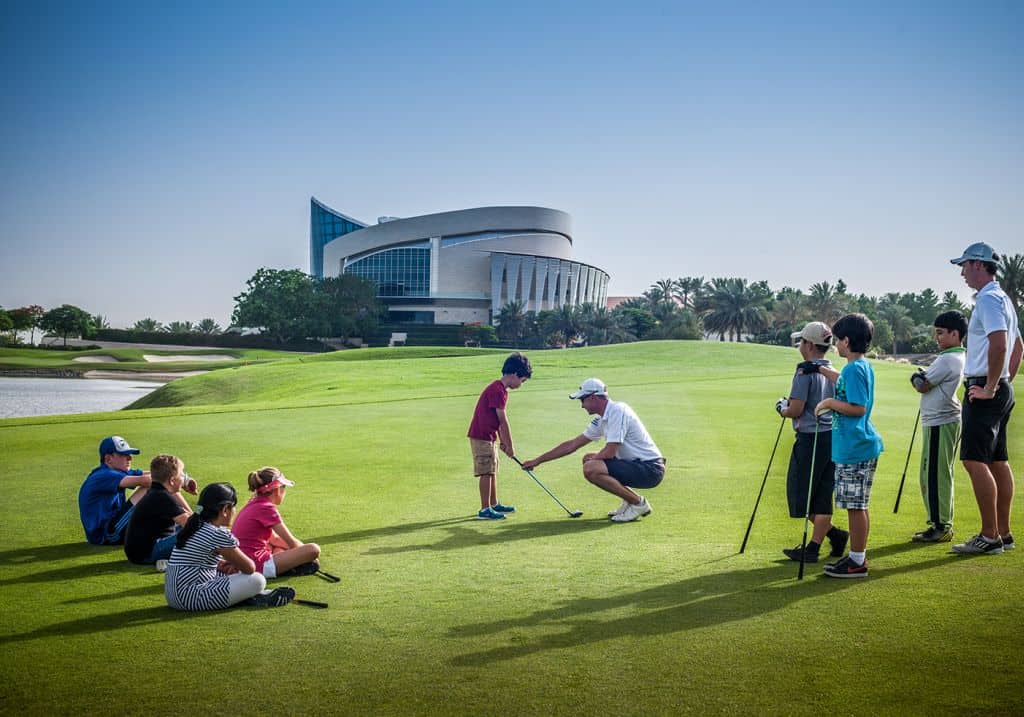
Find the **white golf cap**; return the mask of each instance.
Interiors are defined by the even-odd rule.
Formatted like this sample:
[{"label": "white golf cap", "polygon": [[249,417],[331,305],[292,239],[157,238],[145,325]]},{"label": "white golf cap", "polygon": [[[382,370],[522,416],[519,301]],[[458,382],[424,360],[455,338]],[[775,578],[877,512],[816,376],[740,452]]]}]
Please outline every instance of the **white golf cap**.
[{"label": "white golf cap", "polygon": [[570,394],[570,399],[579,399],[591,395],[607,396],[607,387],[599,378],[589,378],[582,384],[577,392]]}]

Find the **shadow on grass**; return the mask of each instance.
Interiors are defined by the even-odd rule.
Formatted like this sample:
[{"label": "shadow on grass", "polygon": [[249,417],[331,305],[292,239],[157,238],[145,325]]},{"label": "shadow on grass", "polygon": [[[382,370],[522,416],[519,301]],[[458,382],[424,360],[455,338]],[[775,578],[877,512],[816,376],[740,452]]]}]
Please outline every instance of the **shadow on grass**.
[{"label": "shadow on grass", "polygon": [[479,524],[479,529],[454,525],[444,526],[448,536],[436,542],[387,547],[376,547],[364,551],[364,555],[385,555],[424,550],[435,551],[443,551],[482,546],[518,540],[544,538],[565,534],[574,534],[596,530],[606,529],[629,530],[604,518],[588,520],[573,520],[534,522],[518,522],[513,519],[502,521],[472,521]]},{"label": "shadow on grass", "polygon": [[[455,627],[451,631],[452,636],[473,639],[512,629],[565,629],[557,634],[549,634],[490,649],[456,656],[450,661],[453,666],[473,666],[515,659],[548,650],[569,649],[585,644],[622,638],[670,634],[748,619],[784,608],[801,600],[851,588],[862,581],[828,579],[820,575],[820,569],[807,573],[803,581],[796,580],[795,563],[697,576],[631,593],[569,600],[559,606],[518,617]],[[949,562],[955,557],[944,552],[932,559],[890,568],[875,568],[868,580],[873,582],[900,574],[932,568]],[[909,545],[897,544],[868,552],[877,558],[915,549]],[[601,619],[600,612],[629,610],[629,616]]]},{"label": "shadow on grass", "polygon": [[152,572],[153,568],[149,566],[140,566],[129,563],[121,553],[118,557],[120,559],[104,563],[94,563],[78,564],[60,568],[51,569],[24,575],[12,579],[0,580],[0,587],[17,584],[84,579],[97,576],[127,573],[137,573],[141,571]]},{"label": "shadow on grass", "polygon": [[30,548],[24,548],[0,552],[0,565],[19,565],[34,562],[47,562],[64,559],[78,558],[115,551],[120,555],[122,547],[117,545],[103,546],[92,545],[83,541],[57,545],[46,545]]},{"label": "shadow on grass", "polygon": [[66,605],[92,603],[138,596],[157,596],[162,600],[164,596],[164,584],[161,576],[161,582],[129,589],[119,592],[72,599],[63,601],[62,604]]},{"label": "shadow on grass", "polygon": [[110,633],[114,631],[185,619],[202,613],[190,613],[180,612],[163,605],[119,612],[111,614],[94,616],[52,624],[26,633],[0,636],[0,645],[10,643],[55,637],[62,637],[95,633]]},{"label": "shadow on grass", "polygon": [[476,518],[472,516],[461,516],[457,517],[413,523],[407,523],[384,527],[339,533],[333,535],[312,537],[306,542],[314,542],[321,545],[327,544],[358,541],[368,539],[406,534],[429,529],[466,522],[476,522]]}]

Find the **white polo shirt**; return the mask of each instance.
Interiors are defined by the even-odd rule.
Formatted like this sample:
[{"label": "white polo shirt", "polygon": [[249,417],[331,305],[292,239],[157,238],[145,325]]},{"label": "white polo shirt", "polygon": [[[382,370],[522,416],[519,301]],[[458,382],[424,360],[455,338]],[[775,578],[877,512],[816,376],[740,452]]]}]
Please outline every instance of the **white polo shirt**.
[{"label": "white polo shirt", "polygon": [[975,307],[970,319],[967,340],[967,356],[964,372],[967,377],[985,377],[988,373],[989,334],[998,331],[1007,331],[1007,349],[1000,375],[1001,378],[1009,378],[1009,362],[1014,344],[1019,334],[1017,315],[1009,298],[996,281],[991,281],[976,294]]},{"label": "white polo shirt", "polygon": [[605,442],[621,444],[616,457],[625,460],[639,460],[644,461],[660,459],[662,456],[640,419],[630,406],[623,402],[609,401],[603,415],[595,416],[582,434],[593,442],[604,436]]}]

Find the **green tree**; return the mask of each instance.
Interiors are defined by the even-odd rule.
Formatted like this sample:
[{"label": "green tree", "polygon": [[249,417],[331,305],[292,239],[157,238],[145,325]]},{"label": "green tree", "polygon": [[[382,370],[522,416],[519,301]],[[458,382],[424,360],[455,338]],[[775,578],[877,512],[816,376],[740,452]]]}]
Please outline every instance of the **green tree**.
[{"label": "green tree", "polygon": [[496,325],[497,334],[502,341],[510,342],[514,345],[521,345],[526,333],[527,322],[524,310],[525,306],[523,302],[517,300],[505,304],[494,317],[493,321]]},{"label": "green tree", "polygon": [[164,325],[152,318],[148,317],[141,320],[136,321],[132,328],[134,331],[143,332],[160,332],[164,330]]},{"label": "green tree", "polygon": [[93,326],[96,330],[109,329],[110,325],[106,317],[101,314],[94,314],[91,318]]},{"label": "green tree", "polygon": [[879,310],[879,320],[887,324],[892,334],[892,354],[898,353],[898,346],[900,341],[908,341],[912,338],[915,326],[908,309],[901,303],[883,300]]},{"label": "green tree", "polygon": [[633,339],[642,340],[648,337],[658,324],[656,319],[650,310],[649,304],[642,298],[634,297],[618,304],[613,310],[620,324]]},{"label": "green tree", "polygon": [[818,282],[811,286],[805,303],[810,316],[831,325],[841,317],[845,312],[844,300],[847,296],[844,291],[842,295],[838,292],[836,287],[831,286],[828,282]]},{"label": "green tree", "polygon": [[795,331],[809,319],[806,307],[806,298],[802,291],[789,287],[785,287],[775,294],[775,301],[771,311],[772,326],[777,330],[784,330]]},{"label": "green tree", "polygon": [[211,318],[203,318],[196,326],[196,330],[200,333],[210,335],[220,334],[222,331],[221,327],[217,324],[215,320]]},{"label": "green tree", "polygon": [[8,332],[16,330],[14,321],[9,313],[0,307],[0,332]]},{"label": "green tree", "polygon": [[683,308],[695,308],[698,300],[705,285],[704,277],[683,277],[675,280],[674,293],[675,298]]},{"label": "green tree", "polygon": [[34,330],[39,327],[39,322],[46,311],[40,305],[30,305],[13,309],[8,312],[13,322],[13,327],[15,331],[30,330],[30,344],[34,345]]},{"label": "green tree", "polygon": [[386,307],[378,300],[376,285],[371,281],[352,274],[343,274],[336,277],[325,278],[316,284],[316,291],[322,298],[322,309],[328,322],[330,336],[344,338],[367,335],[376,328],[382,315],[386,312]]},{"label": "green tree", "polygon": [[940,312],[955,310],[967,315],[969,311],[968,307],[961,301],[956,293],[952,291],[945,291],[938,308]]},{"label": "green tree", "polygon": [[74,305],[65,304],[46,312],[41,318],[40,323],[41,328],[53,334],[62,336],[65,348],[67,344],[67,339],[70,334],[81,337],[90,335],[93,329],[91,316],[85,311]]},{"label": "green tree", "polygon": [[586,304],[579,308],[579,333],[589,345],[600,345],[627,342],[630,338],[630,334],[621,321],[620,316],[604,307],[597,306],[592,304]]},{"label": "green tree", "polygon": [[167,333],[178,334],[186,334],[195,332],[195,328],[191,321],[172,321],[164,329]]},{"label": "green tree", "polygon": [[1019,313],[1024,307],[1024,254],[1009,256],[1003,254],[997,267],[997,278],[1000,286],[1007,295]]},{"label": "green tree", "polygon": [[718,334],[723,341],[727,334],[731,340],[739,341],[744,332],[756,333],[767,325],[767,305],[772,296],[765,281],[749,284],[744,278],[732,278],[714,278],[711,283],[711,292],[707,298],[708,308],[703,317],[704,329]]},{"label": "green tree", "polygon": [[256,328],[280,343],[312,337],[329,336],[330,325],[323,314],[324,302],[319,300],[314,278],[298,270],[276,270],[263,267],[259,269],[247,282],[247,290],[234,298],[235,306],[232,316],[232,322],[235,326]]}]

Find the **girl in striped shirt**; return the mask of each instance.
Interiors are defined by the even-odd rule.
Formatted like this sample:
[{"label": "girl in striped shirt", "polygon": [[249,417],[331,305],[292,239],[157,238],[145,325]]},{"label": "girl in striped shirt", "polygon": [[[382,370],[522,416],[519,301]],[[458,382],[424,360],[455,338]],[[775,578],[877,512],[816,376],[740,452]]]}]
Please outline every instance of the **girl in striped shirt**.
[{"label": "girl in striped shirt", "polygon": [[266,581],[263,575],[255,571],[254,562],[239,550],[238,542],[228,530],[234,515],[237,498],[234,488],[226,483],[213,483],[206,486],[200,495],[196,510],[180,532],[168,563],[165,581],[165,595],[170,608],[189,611],[220,610],[242,602],[263,607],[275,607],[287,604],[294,596],[294,590],[285,586],[265,592]]}]

